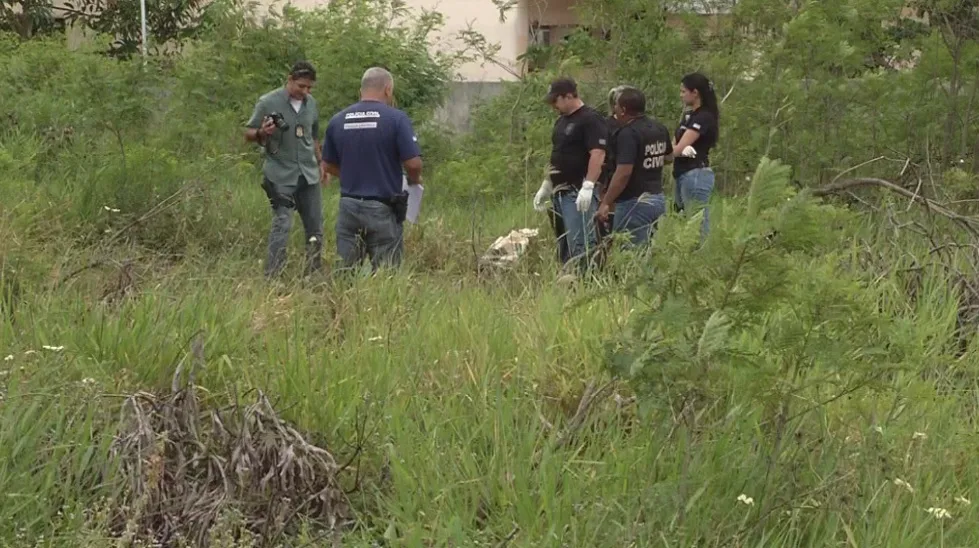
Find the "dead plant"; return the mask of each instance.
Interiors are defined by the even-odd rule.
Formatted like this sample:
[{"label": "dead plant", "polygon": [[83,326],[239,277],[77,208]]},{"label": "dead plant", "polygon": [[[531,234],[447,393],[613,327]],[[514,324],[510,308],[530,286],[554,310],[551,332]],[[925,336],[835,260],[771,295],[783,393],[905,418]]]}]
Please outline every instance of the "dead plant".
[{"label": "dead plant", "polygon": [[[307,441],[302,434],[279,417],[268,398],[259,391],[254,402],[244,406],[237,397],[229,407],[209,409],[194,381],[195,371],[203,362],[203,344],[199,337],[194,344],[189,367],[184,359],[176,368],[169,394],[161,395],[139,392],[127,398],[123,406],[121,428],[112,446],[113,453],[119,460],[125,485],[124,496],[114,511],[113,528],[126,544],[138,541],[163,546],[208,546],[211,530],[222,515],[239,515],[242,529],[234,534],[259,539],[259,545],[269,546],[296,529],[301,520],[311,521],[336,533],[351,521],[348,500],[338,478],[341,467],[330,452]],[[180,380],[186,369],[186,383]]]}]

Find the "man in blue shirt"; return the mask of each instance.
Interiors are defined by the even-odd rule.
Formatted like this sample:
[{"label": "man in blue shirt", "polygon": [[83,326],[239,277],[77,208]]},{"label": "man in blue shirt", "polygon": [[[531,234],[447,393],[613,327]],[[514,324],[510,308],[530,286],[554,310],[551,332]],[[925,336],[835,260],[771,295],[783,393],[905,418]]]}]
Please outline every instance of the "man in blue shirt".
[{"label": "man in blue shirt", "polygon": [[420,184],[422,168],[421,153],[411,121],[405,113],[391,106],[393,99],[393,76],[384,68],[372,67],[362,77],[361,100],[336,114],[328,124],[322,152],[324,170],[340,179],[341,197],[336,225],[337,248],[343,267],[348,268],[361,262],[367,253],[375,270],[382,265],[400,266],[403,252],[403,223],[408,197],[403,188],[403,177],[411,185]]}]

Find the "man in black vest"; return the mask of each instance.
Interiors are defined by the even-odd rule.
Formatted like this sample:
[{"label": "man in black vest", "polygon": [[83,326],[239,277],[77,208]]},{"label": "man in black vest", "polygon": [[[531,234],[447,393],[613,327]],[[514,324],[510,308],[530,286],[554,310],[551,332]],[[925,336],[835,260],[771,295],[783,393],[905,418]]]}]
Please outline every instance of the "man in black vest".
[{"label": "man in black vest", "polygon": [[612,142],[616,167],[607,190],[602,199],[596,216],[599,222],[607,222],[610,212],[614,208],[613,232],[627,232],[633,245],[639,245],[648,241],[658,219],[665,211],[665,199],[662,186],[662,171],[665,164],[672,161],[673,149],[669,132],[663,124],[646,116],[646,98],[640,90],[633,88],[625,88],[617,96],[614,114],[619,126]]}]

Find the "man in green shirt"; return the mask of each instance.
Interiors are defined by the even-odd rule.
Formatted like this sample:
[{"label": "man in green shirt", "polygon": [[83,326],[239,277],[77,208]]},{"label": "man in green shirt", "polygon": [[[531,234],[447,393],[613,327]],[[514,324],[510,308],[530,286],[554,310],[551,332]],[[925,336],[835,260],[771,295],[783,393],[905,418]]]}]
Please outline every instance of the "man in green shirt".
[{"label": "man in green shirt", "polygon": [[316,71],[310,63],[301,61],[294,65],[284,86],[263,95],[258,101],[250,119],[246,125],[245,140],[263,145],[265,156],[262,187],[268,197],[273,213],[265,271],[267,277],[274,277],[284,268],[287,243],[293,220],[293,211],[298,210],[305,231],[307,261],[305,270],[307,274],[320,269],[323,233],[322,193],[320,183],[326,183],[326,175],[320,167],[320,138],[319,115],[316,103],[310,92],[316,80]]}]

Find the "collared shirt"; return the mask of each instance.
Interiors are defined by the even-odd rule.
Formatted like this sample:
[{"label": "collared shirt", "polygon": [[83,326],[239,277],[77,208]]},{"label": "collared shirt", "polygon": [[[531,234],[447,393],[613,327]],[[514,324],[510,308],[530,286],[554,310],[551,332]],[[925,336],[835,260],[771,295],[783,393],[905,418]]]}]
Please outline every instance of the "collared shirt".
[{"label": "collared shirt", "polygon": [[672,153],[673,149],[668,129],[661,123],[646,116],[640,116],[624,124],[616,133],[613,148],[617,165],[632,165],[633,169],[626,187],[615,201],[621,201],[636,198],[644,193],[662,194],[662,173],[666,156]]},{"label": "collared shirt", "polygon": [[341,195],[365,198],[389,199],[403,192],[403,162],[422,155],[410,118],[404,112],[378,101],[368,100],[357,102],[333,116],[327,126],[322,155],[326,162],[339,166]]},{"label": "collared shirt", "polygon": [[608,127],[602,115],[587,105],[584,105],[573,113],[560,116],[555,123],[552,135],[552,150],[550,158],[551,166],[559,172],[550,176],[555,188],[566,184],[578,190],[587,174],[591,150],[597,149],[605,151],[607,145]]},{"label": "collared shirt", "polygon": [[304,177],[307,184],[319,184],[320,174],[315,152],[316,142],[319,138],[319,113],[315,99],[310,94],[301,102],[291,99],[284,87],[263,95],[258,101],[251,117],[246,126],[255,129],[260,128],[266,116],[276,112],[282,115],[289,129],[278,129],[270,136],[266,137],[265,159],[263,171],[266,178],[277,185],[287,187],[298,185],[300,176]]}]

